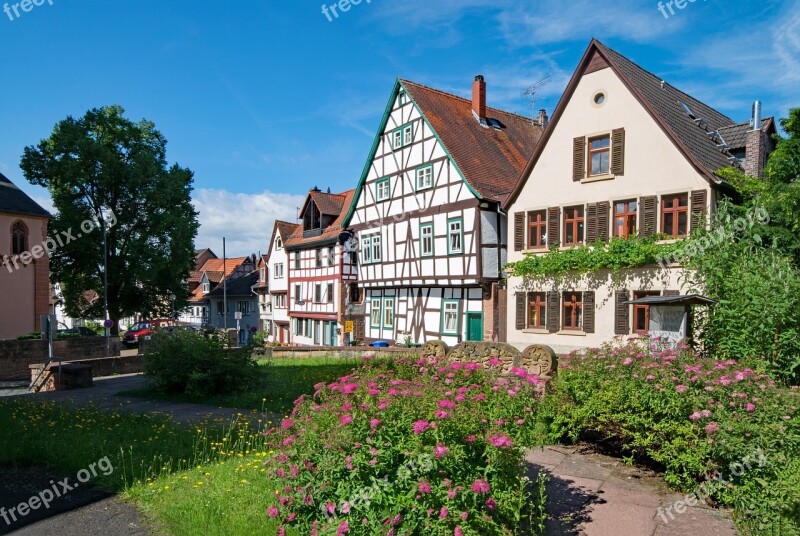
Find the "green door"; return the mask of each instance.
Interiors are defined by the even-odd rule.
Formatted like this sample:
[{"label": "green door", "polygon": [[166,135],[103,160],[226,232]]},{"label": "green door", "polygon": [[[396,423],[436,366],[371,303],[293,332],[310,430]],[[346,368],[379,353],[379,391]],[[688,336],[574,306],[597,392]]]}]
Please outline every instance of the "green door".
[{"label": "green door", "polygon": [[483,313],[467,313],[467,341],[483,341]]}]

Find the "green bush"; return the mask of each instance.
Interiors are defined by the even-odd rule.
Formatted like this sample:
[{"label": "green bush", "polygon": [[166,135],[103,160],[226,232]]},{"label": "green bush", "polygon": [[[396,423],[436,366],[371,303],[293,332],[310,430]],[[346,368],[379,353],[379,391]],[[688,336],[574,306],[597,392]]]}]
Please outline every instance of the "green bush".
[{"label": "green bush", "polygon": [[233,393],[250,389],[257,383],[259,378],[258,365],[251,357],[251,348],[233,349],[225,349],[223,342],[216,337],[208,337],[189,331],[177,331],[169,333],[157,333],[148,344],[148,352],[145,356],[145,371],[157,390],[167,394],[177,393],[197,397]]},{"label": "green bush", "polygon": [[20,341],[27,340],[41,340],[42,336],[39,332],[30,332],[30,333],[19,336],[15,339]]},{"label": "green bush", "polygon": [[299,400],[291,416],[267,434],[275,453],[267,462],[267,475],[275,480],[278,504],[269,508],[268,515],[305,534],[334,535],[414,534],[487,536],[514,534],[523,520],[536,532],[542,528],[544,498],[541,485],[532,492],[521,472],[524,448],[535,443],[539,378],[519,371],[512,377],[500,375],[498,369],[484,370],[476,363],[445,364],[401,358],[393,364],[371,363],[330,384],[318,384],[314,397]]},{"label": "green bush", "polygon": [[[751,363],[702,359],[686,348],[671,350],[645,340],[588,351],[585,355],[575,355],[559,369],[558,377],[542,406],[542,418],[548,423],[551,441],[590,439],[622,452],[630,458],[648,462],[664,470],[667,482],[687,492],[693,492],[705,484],[712,502],[734,508],[739,522],[756,534],[770,534],[777,529],[787,536],[800,534],[800,521],[796,506],[800,498],[800,395],[798,388],[785,388],[756,368],[765,366],[763,361],[755,360]],[[711,485],[719,475],[726,481],[726,485]]]}]

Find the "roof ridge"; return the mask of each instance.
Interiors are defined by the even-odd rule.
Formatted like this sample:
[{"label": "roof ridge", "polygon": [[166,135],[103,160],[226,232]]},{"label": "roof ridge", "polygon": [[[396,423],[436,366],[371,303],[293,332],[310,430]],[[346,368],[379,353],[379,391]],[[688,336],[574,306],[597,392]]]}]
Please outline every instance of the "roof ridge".
[{"label": "roof ridge", "polygon": [[[429,90],[437,93],[469,103],[471,103],[470,99],[429,86],[428,85],[401,78],[400,83],[409,83]],[[531,121],[531,118],[512,112],[491,106],[487,106],[487,108],[498,112],[516,117],[527,121]]]}]

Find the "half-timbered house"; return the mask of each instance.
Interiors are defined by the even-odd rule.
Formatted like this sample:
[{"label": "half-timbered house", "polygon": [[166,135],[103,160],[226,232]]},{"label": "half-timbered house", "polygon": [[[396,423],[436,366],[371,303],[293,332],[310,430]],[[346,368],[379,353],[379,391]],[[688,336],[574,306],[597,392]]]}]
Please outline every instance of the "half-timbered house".
[{"label": "half-timbered house", "polygon": [[[699,227],[706,226],[720,198],[732,190],[717,172],[727,166],[740,166],[750,175],[759,176],[773,145],[769,136],[776,131],[773,119],[761,119],[757,102],[750,122],[739,123],[680,90],[594,39],[587,49],[513,194],[505,202],[513,244],[509,261],[521,261],[525,255],[541,255],[553,247],[563,249],[615,239],[657,235],[666,240],[680,240]],[[670,263],[626,270],[614,277],[607,271],[592,273],[575,281],[526,281],[517,277],[509,278],[508,341],[521,348],[531,344],[546,344],[561,352],[597,346],[617,336],[630,337],[648,333],[650,307],[628,302],[654,295],[673,295],[681,293],[684,270],[678,263]]]},{"label": "half-timbered house", "polygon": [[270,341],[283,345],[290,343],[290,320],[288,307],[289,275],[289,257],[286,250],[285,243],[293,234],[299,225],[276,220],[273,227],[268,252],[264,259],[267,271],[268,301],[271,312],[271,329],[267,332]]},{"label": "half-timbered house", "polygon": [[479,341],[505,338],[500,309],[505,298],[500,284],[507,253],[505,213],[499,207],[513,188],[541,133],[541,126],[531,119],[486,106],[486,81],[480,75],[474,80],[472,101],[406,80],[398,80],[395,84],[344,224],[356,237],[359,253],[359,282],[363,313],[364,340],[419,343],[438,338],[452,344],[465,340]]},{"label": "half-timbered house", "polygon": [[357,278],[356,254],[346,253],[341,242],[344,219],[353,197],[353,190],[338,194],[325,193],[314,187],[309,193],[300,213],[301,222],[283,243],[287,255],[288,315],[291,320],[290,342],[297,345],[314,346],[339,346],[348,344],[349,335],[345,333],[345,304],[350,286]]}]

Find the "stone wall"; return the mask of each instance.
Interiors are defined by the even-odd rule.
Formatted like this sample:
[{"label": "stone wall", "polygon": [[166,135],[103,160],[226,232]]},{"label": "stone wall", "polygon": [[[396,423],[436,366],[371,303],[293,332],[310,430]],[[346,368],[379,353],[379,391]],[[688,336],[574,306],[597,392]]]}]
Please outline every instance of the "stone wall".
[{"label": "stone wall", "polygon": [[[48,346],[46,341],[39,340],[13,341],[0,341],[0,380],[30,380],[29,366],[33,364],[44,364],[48,358]],[[121,352],[121,343],[117,340],[111,340],[109,349],[107,352],[105,337],[84,337],[58,340],[54,342],[54,356],[61,357],[71,361],[115,356],[119,356]]]},{"label": "stone wall", "polygon": [[[112,357],[77,360],[63,363],[63,367],[90,367],[89,378],[110,376],[121,374],[131,374],[144,372],[144,357],[139,355],[134,356]],[[67,389],[86,386],[84,385],[71,385],[69,381],[60,386],[56,384],[59,363],[52,363],[46,372],[40,376],[44,363],[29,365],[29,382],[37,381],[34,387],[35,392]]]}]

